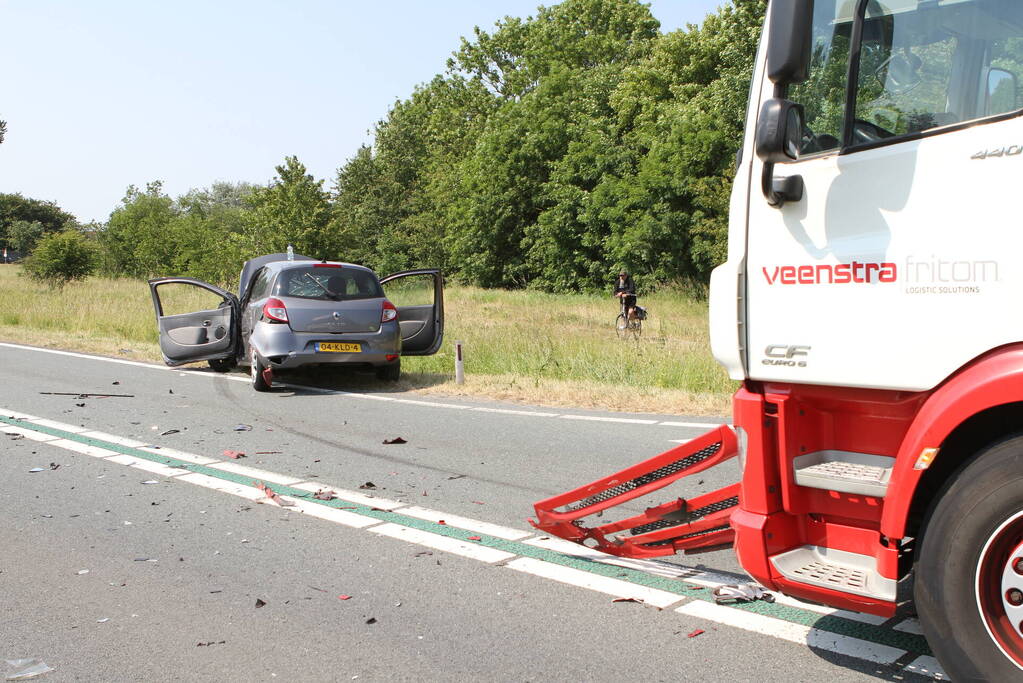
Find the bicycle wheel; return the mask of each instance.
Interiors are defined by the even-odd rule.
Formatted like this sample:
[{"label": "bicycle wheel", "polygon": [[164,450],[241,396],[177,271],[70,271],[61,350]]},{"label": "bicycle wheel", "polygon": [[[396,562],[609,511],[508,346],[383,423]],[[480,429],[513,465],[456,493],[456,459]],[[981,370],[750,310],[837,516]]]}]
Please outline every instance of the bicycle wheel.
[{"label": "bicycle wheel", "polygon": [[628,322],[625,313],[620,313],[617,318],[615,323],[617,336],[621,339],[625,338],[628,332]]}]

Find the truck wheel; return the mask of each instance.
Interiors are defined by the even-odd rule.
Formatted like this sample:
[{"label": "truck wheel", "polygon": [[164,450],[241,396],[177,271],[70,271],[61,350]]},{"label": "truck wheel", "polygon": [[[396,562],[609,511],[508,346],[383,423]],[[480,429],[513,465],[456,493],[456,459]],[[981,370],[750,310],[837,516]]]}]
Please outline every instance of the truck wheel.
[{"label": "truck wheel", "polygon": [[998,681],[1023,680],[1023,435],[1017,435],[985,449],[955,475],[933,504],[918,554],[914,597],[919,617],[928,641],[946,671],[954,681]]},{"label": "truck wheel", "polygon": [[270,391],[272,380],[272,370],[264,364],[257,353],[253,350],[251,353],[250,366],[250,373],[252,385],[255,391],[260,392],[265,392]]}]

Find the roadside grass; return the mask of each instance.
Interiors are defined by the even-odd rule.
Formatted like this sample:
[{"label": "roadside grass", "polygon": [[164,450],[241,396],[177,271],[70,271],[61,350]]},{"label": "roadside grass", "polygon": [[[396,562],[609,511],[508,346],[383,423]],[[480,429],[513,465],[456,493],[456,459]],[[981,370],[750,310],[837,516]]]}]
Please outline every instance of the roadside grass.
[{"label": "roadside grass", "polygon": [[[736,388],[709,353],[706,303],[676,292],[664,291],[640,299],[650,313],[639,339],[619,340],[614,329],[617,301],[609,296],[492,290],[449,285],[445,291],[446,327],[444,347],[433,357],[403,359],[403,380],[384,389],[410,389],[430,394],[475,396],[541,405],[574,406],[633,412],[725,415],[730,412],[730,397]],[[20,266],[0,266],[0,340],[161,363],[152,301],[146,282],[124,279],[89,278],[56,291],[19,275]],[[196,310],[207,306],[209,300],[196,291],[175,296],[173,311]],[[463,341],[466,383],[458,386],[454,382],[454,340]],[[354,376],[344,379],[345,386],[379,390],[385,386],[365,377]]]}]

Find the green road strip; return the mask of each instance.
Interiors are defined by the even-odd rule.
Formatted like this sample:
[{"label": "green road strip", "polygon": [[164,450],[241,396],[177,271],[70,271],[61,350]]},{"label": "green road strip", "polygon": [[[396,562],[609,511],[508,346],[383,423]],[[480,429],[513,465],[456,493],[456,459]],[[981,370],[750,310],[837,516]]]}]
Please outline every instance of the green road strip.
[{"label": "green road strip", "polygon": [[[679,595],[681,600],[692,599],[715,603],[710,590],[686,583],[684,579],[673,579],[654,575],[635,569],[607,564],[588,558],[570,555],[449,525],[437,523],[339,499],[326,501],[314,498],[312,492],[271,482],[262,482],[278,494],[390,523],[396,524],[542,561]],[[832,615],[823,615],[796,607],[760,601],[728,606],[733,609],[749,612],[868,642],[904,650],[916,655],[932,655],[931,650],[923,636]],[[0,415],[0,423],[107,450],[250,487],[260,480],[252,477],[141,450],[20,419]],[[324,489],[331,490],[331,485],[323,484]]]}]

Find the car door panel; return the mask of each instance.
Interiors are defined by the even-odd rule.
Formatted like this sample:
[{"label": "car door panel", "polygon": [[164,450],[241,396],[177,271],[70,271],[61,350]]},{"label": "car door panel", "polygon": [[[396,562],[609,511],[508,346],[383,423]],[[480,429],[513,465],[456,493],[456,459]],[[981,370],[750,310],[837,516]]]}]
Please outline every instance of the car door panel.
[{"label": "car door panel", "polygon": [[[402,354],[410,356],[417,355],[431,355],[437,352],[442,344],[444,327],[443,290],[443,277],[441,271],[434,269],[421,269],[397,273],[381,278],[380,283],[384,285],[389,299],[400,301],[411,292],[413,302],[406,305],[396,305],[402,342]],[[430,303],[419,303],[417,297],[433,297]],[[416,278],[420,284],[414,285]],[[390,282],[391,288],[385,287]]]},{"label": "car door panel", "polygon": [[[157,278],[149,282],[158,324],[160,348],[166,364],[174,366],[190,362],[235,357],[237,353],[239,308],[237,298],[222,289],[201,281],[190,278]],[[209,291],[221,298],[222,302],[218,308],[177,314],[165,315],[160,288],[167,285],[179,285],[196,287]]]}]

